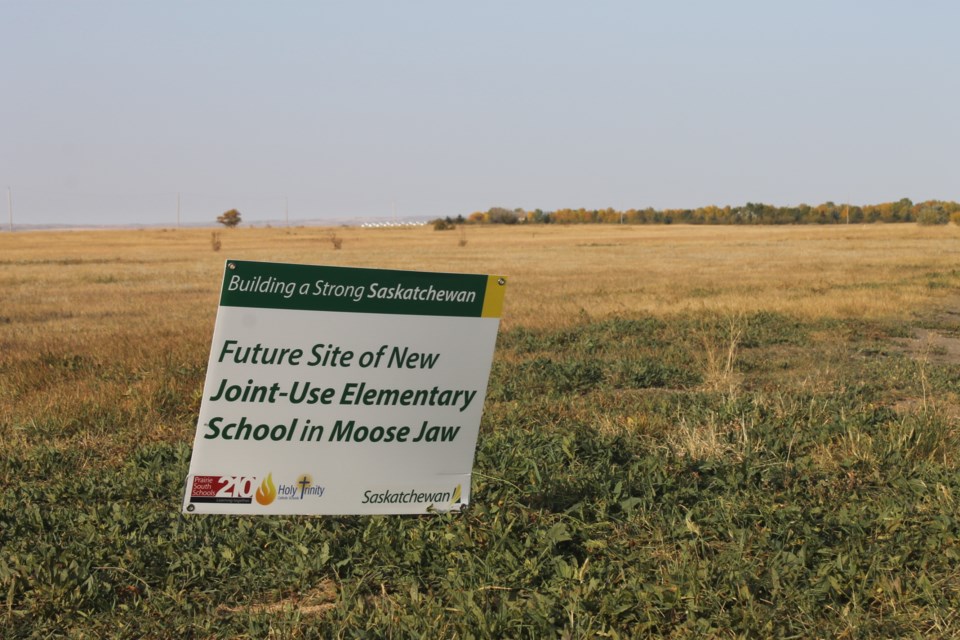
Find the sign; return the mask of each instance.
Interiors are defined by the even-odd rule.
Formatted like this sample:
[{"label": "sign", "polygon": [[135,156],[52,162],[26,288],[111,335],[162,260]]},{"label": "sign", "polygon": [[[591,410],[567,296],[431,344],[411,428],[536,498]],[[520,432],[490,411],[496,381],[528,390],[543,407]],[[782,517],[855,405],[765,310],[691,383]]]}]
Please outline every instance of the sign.
[{"label": "sign", "polygon": [[506,285],[503,277],[300,265],[230,260],[226,265],[183,505],[184,512],[231,514],[395,514],[458,510],[469,503],[473,460]]}]

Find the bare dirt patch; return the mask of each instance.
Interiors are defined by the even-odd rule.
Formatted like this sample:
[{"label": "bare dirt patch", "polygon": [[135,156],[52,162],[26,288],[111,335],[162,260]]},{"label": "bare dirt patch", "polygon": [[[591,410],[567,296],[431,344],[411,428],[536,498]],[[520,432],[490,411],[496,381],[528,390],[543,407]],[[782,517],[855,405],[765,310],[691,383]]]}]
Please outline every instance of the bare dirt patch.
[{"label": "bare dirt patch", "polygon": [[276,602],[266,603],[252,603],[233,607],[222,605],[217,609],[220,614],[230,614],[234,613],[273,614],[281,612],[296,612],[304,616],[319,616],[336,606],[337,593],[334,583],[327,580],[322,582],[316,587],[305,593],[296,594]]},{"label": "bare dirt patch", "polygon": [[932,314],[928,324],[934,328],[920,328],[914,329],[912,338],[900,338],[895,341],[900,351],[916,359],[938,364],[960,364],[960,295],[948,298],[943,306]]},{"label": "bare dirt patch", "polygon": [[[925,326],[913,329],[911,337],[894,340],[898,352],[914,359],[920,364],[921,376],[926,376],[927,365],[960,365],[960,294],[950,297],[935,311],[922,321]],[[960,398],[957,393],[952,392],[935,397],[928,397],[926,393],[921,397],[899,399],[892,407],[901,415],[927,413],[933,410],[952,422],[960,419]]]}]

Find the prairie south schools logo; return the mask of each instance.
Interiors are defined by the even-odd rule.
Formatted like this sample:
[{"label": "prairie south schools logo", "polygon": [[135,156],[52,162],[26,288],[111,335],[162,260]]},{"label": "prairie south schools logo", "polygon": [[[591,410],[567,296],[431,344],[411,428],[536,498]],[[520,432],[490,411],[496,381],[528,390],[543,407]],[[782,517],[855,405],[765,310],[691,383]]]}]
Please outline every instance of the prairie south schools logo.
[{"label": "prairie south schools logo", "polygon": [[276,491],[272,479],[272,474],[268,474],[266,478],[258,482],[258,477],[248,476],[216,476],[194,475],[190,493],[190,503],[247,504],[251,504],[255,498],[258,503],[264,505],[270,504],[276,498]]}]

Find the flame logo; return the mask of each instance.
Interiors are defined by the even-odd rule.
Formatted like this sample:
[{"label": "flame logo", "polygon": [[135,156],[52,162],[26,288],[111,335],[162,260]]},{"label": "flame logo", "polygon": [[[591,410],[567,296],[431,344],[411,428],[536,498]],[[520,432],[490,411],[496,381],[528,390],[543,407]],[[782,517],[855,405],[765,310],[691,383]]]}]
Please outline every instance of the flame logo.
[{"label": "flame logo", "polygon": [[461,501],[461,497],[462,491],[461,486],[462,485],[458,484],[455,489],[452,496],[451,500],[451,504],[455,504]]},{"label": "flame logo", "polygon": [[255,497],[258,503],[265,506],[271,504],[276,499],[277,491],[272,479],[272,473],[270,473],[263,481],[257,491]]}]

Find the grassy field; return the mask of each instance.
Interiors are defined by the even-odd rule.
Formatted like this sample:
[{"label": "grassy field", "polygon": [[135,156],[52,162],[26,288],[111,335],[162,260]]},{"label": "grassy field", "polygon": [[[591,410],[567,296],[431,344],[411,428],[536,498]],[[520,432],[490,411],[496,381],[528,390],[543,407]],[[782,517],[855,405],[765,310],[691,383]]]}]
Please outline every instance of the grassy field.
[{"label": "grassy field", "polygon": [[[401,637],[718,637],[959,637],[960,619],[960,228],[905,225],[819,227],[469,227],[464,233],[414,229],[238,229],[221,232],[222,251],[212,251],[210,230],[0,233],[0,633],[4,637]],[[428,517],[268,518],[183,516],[179,512],[224,263],[224,258],[504,274],[510,281],[477,453],[472,505],[465,514]]]}]

